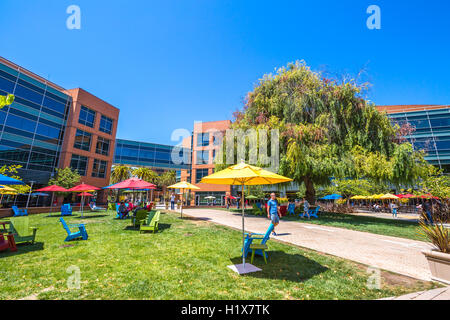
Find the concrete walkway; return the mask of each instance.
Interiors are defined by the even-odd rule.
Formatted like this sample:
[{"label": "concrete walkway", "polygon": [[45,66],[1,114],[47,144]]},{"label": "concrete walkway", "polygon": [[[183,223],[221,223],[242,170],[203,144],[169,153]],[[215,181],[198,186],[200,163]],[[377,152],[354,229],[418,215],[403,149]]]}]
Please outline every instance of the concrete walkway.
[{"label": "concrete walkway", "polygon": [[409,294],[397,297],[393,297],[380,299],[381,300],[450,300],[450,287],[446,287],[444,288],[440,288],[427,291],[423,291]]},{"label": "concrete walkway", "polygon": [[[340,228],[282,220],[276,231],[278,236],[272,238],[288,243],[311,249],[361,263],[370,266],[409,276],[420,280],[431,281],[431,274],[426,259],[420,251],[433,247],[424,242],[356,231]],[[222,210],[210,209],[184,209],[183,214],[242,230],[242,215]],[[269,224],[269,219],[261,217],[246,216],[245,221],[246,232],[265,233]]]}]

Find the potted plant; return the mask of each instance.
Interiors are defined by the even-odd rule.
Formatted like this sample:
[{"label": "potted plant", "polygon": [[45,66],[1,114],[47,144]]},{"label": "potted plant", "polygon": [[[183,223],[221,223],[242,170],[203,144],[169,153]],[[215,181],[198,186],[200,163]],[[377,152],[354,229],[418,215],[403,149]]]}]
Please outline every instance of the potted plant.
[{"label": "potted plant", "polygon": [[435,248],[431,250],[426,250],[422,251],[428,261],[431,273],[434,280],[450,284],[450,229],[445,227],[443,223],[437,219],[435,214],[434,223],[431,223],[425,213],[421,213],[420,225],[422,230],[425,235],[433,244]]},{"label": "potted plant", "polygon": [[[430,216],[427,214],[425,206],[420,218],[420,225],[424,235],[431,241],[435,248],[431,250],[422,251],[428,261],[433,280],[435,280],[450,284],[450,229],[443,224],[450,222],[450,204],[448,196],[450,193],[450,178],[439,173],[430,175],[424,180],[424,186],[423,191],[429,193],[431,199],[427,200],[431,205]],[[431,215],[432,222],[429,220]]]}]

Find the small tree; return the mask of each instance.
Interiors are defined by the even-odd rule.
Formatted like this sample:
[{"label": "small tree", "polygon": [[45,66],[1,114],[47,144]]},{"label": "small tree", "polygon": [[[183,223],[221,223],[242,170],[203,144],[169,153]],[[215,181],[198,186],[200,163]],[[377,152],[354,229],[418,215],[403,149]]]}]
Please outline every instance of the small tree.
[{"label": "small tree", "polygon": [[74,170],[69,167],[65,167],[67,168],[60,169],[62,168],[56,169],[56,175],[49,180],[48,185],[57,185],[67,189],[69,189],[73,187],[79,183],[81,178],[80,174],[75,170]]}]

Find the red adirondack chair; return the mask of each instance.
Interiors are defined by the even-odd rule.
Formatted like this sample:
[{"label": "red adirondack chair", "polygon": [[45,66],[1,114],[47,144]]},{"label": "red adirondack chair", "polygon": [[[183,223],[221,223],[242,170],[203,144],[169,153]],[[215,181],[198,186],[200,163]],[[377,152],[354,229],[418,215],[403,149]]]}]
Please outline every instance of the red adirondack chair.
[{"label": "red adirondack chair", "polygon": [[[9,233],[0,233],[0,251],[4,251],[8,249],[13,252],[17,251],[16,244],[14,239],[14,235]],[[5,234],[7,238],[5,240]]]}]

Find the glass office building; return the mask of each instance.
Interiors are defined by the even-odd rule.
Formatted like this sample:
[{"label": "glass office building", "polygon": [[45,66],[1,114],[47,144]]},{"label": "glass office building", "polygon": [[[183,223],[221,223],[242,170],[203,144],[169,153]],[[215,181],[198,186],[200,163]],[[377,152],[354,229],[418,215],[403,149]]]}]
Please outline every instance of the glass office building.
[{"label": "glass office building", "polygon": [[421,149],[425,151],[427,156],[424,158],[432,164],[441,168],[446,173],[450,173],[450,106],[426,108],[422,110],[411,111],[411,108],[405,108],[403,112],[388,113],[388,116],[396,123],[400,125],[408,123],[416,129],[411,135],[406,137],[417,150]]},{"label": "glass office building", "polygon": [[180,178],[180,170],[186,170],[190,169],[191,155],[191,149],[151,143],[133,141],[120,139],[116,139],[114,162],[114,164],[129,165],[139,167],[148,167],[159,173],[169,170],[173,170],[177,171],[177,178]]},{"label": "glass office building", "polygon": [[16,68],[0,59],[0,95],[12,94],[16,97],[13,104],[0,110],[0,165],[8,165],[15,164],[23,166],[18,172],[25,182],[34,181],[39,184],[46,183],[58,165],[69,109],[72,99],[56,86],[44,80],[29,76],[20,67]]}]

